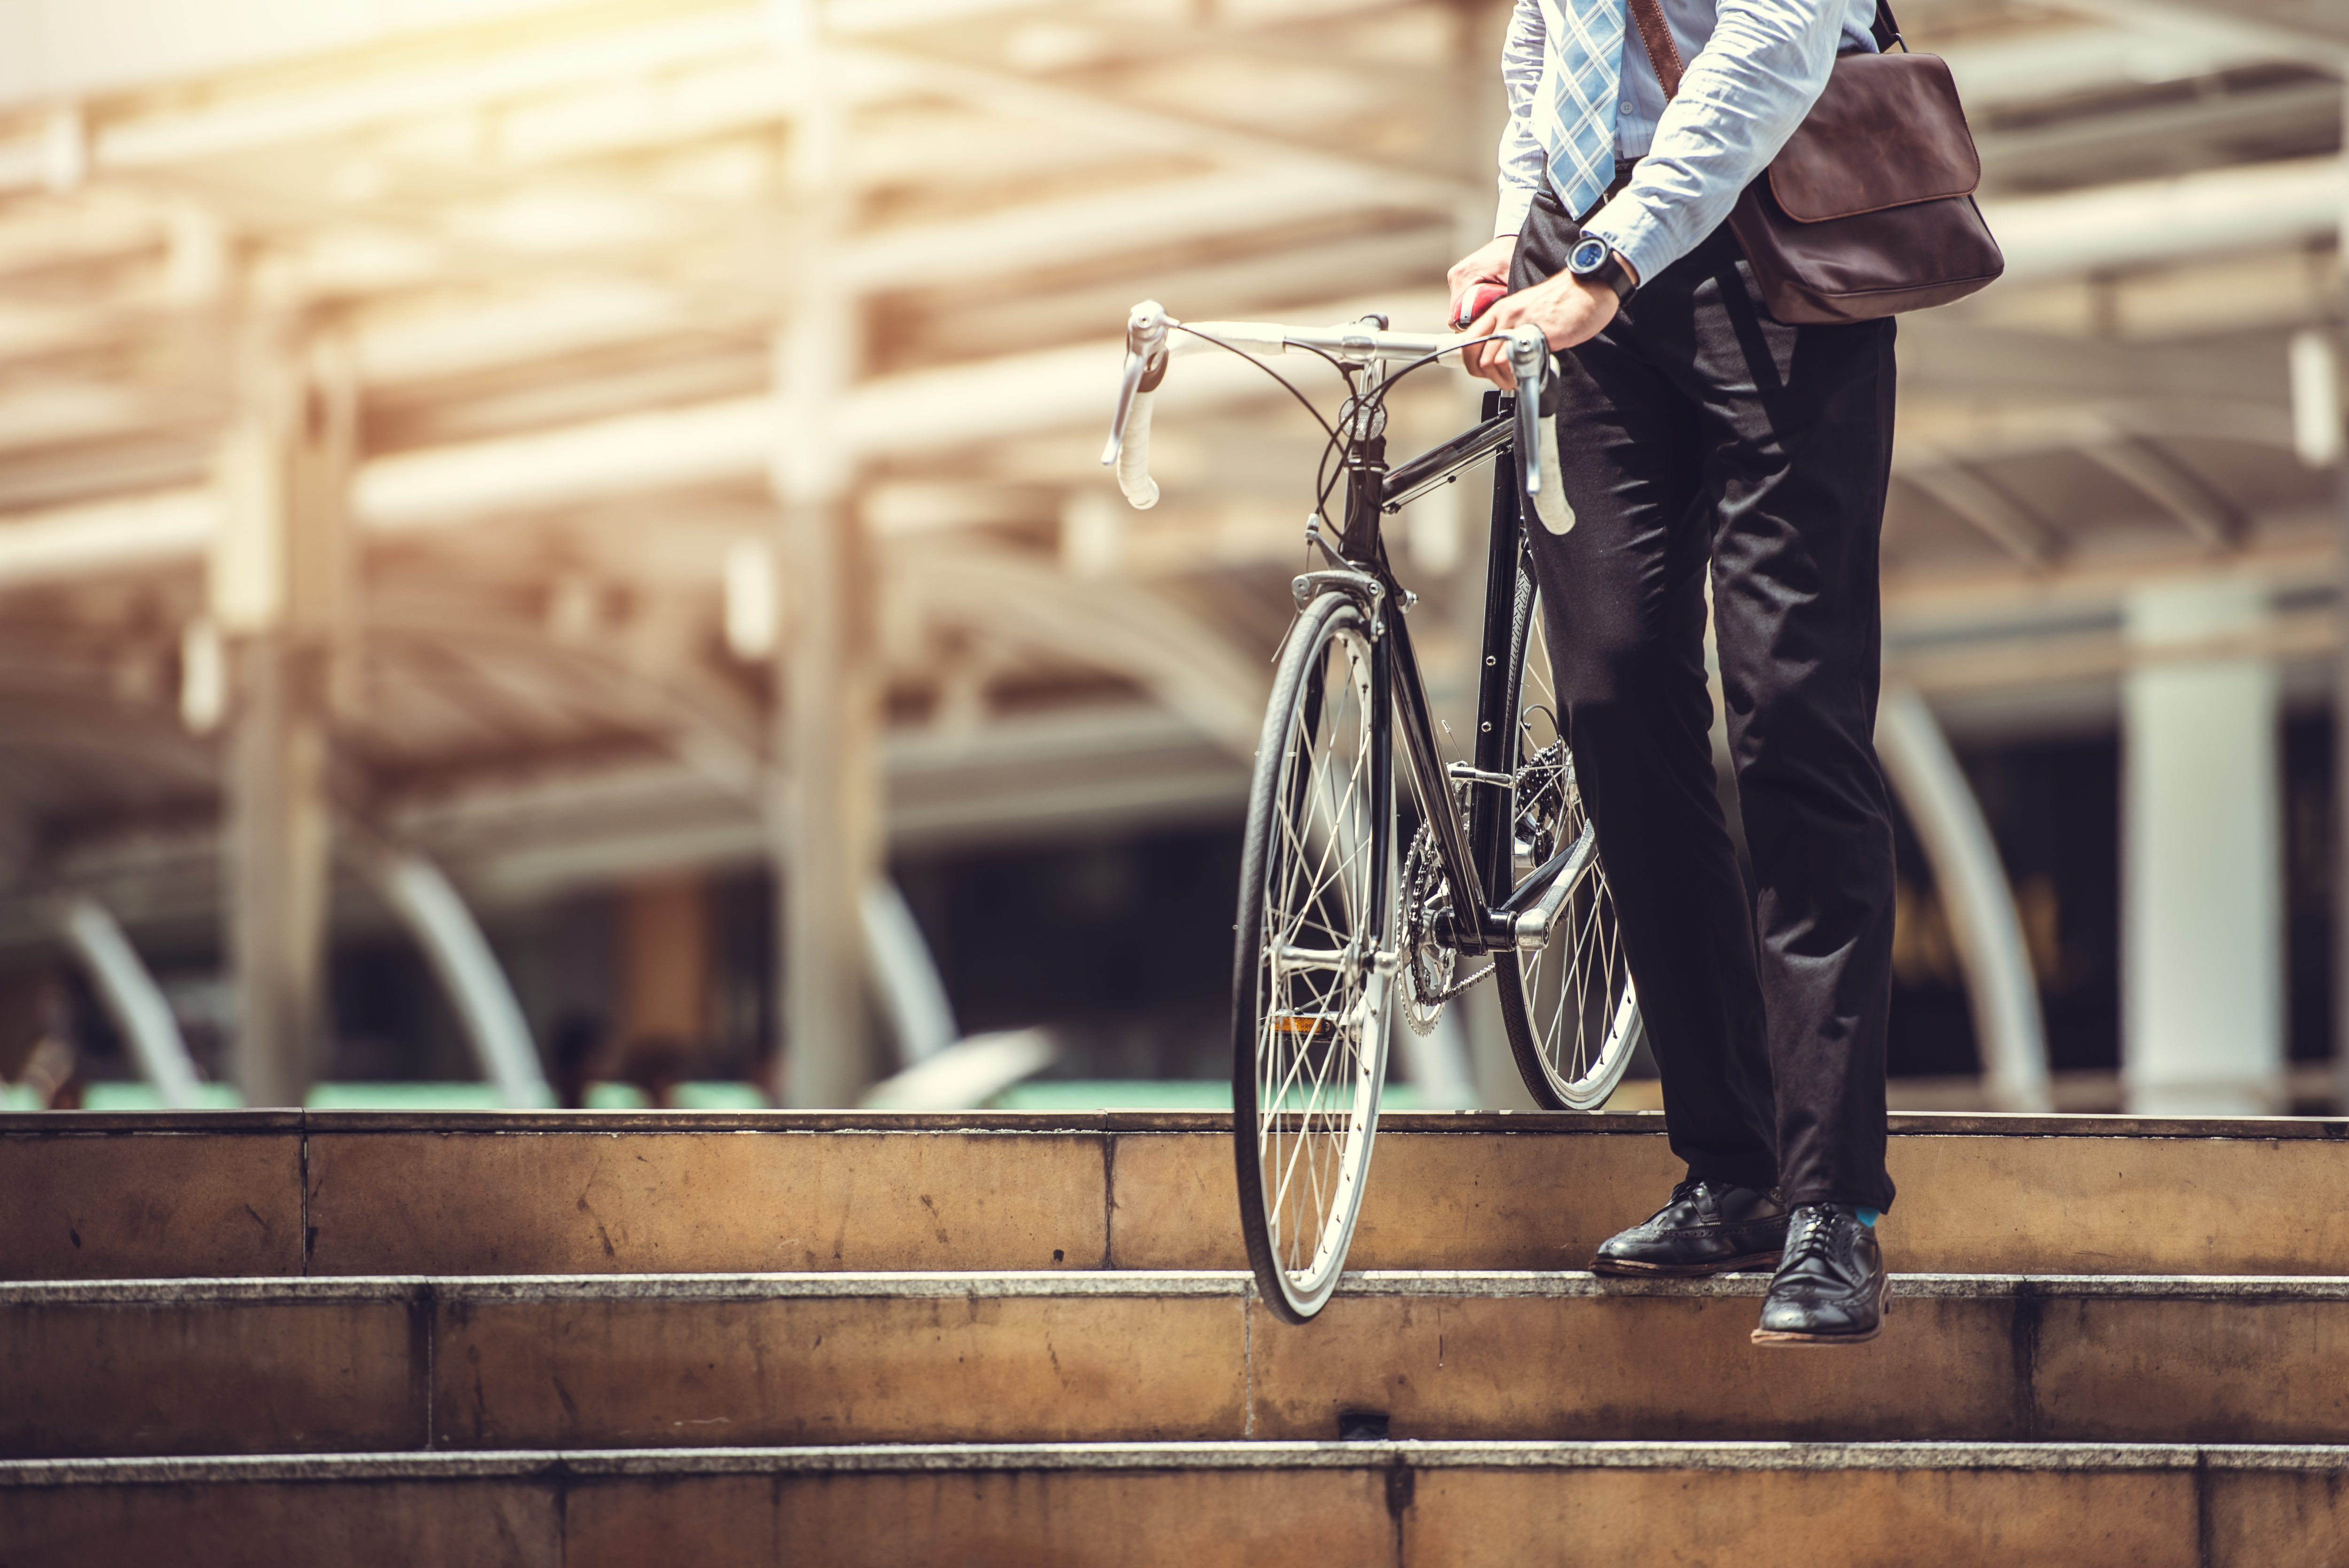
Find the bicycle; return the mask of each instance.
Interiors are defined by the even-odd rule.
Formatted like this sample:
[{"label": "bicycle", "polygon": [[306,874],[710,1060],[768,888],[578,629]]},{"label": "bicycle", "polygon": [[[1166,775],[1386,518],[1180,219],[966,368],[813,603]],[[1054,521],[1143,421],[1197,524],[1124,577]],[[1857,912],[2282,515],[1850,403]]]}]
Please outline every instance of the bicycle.
[{"label": "bicycle", "polygon": [[[1405,377],[1485,338],[1393,333],[1383,316],[1332,327],[1175,320],[1147,301],[1129,315],[1124,371],[1104,461],[1137,509],[1159,499],[1147,465],[1153,399],[1176,354],[1215,346],[1255,360],[1306,406],[1327,433],[1305,543],[1323,563],[1292,581],[1299,613],[1281,647],[1248,798],[1234,968],[1234,1140],[1247,1251],[1265,1299],[1286,1322],[1308,1322],[1336,1289],[1361,1209],[1384,1080],[1391,1000],[1413,1029],[1432,1029],[1444,1006],[1490,974],[1516,1065],[1537,1104],[1552,1109],[1598,1109],[1617,1088],[1642,1029],[1594,827],[1583,807],[1553,679],[1526,539],[1526,500],[1541,525],[1562,533],[1574,523],[1558,482],[1555,424],[1538,412],[1547,346],[1531,326],[1506,337],[1518,394],[1488,393],[1477,425],[1391,470],[1385,462],[1385,396]],[[1383,547],[1382,517],[1491,459],[1495,461],[1473,758],[1446,762],[1407,625],[1415,597],[1396,580]],[[1334,423],[1264,360],[1294,349],[1316,355],[1339,369],[1348,394]],[[1392,731],[1400,726],[1416,826],[1402,851]],[[1335,545],[1322,532],[1329,495],[1344,484],[1343,519]],[[1462,962],[1490,960],[1463,978]]]}]

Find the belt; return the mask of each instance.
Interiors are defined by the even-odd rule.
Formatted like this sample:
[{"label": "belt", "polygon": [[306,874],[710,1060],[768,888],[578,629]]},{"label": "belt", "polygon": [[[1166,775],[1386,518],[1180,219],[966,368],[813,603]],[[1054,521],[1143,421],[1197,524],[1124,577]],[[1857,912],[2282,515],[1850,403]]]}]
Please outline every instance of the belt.
[{"label": "belt", "polygon": [[1640,160],[1617,160],[1613,181],[1588,210],[1578,215],[1566,213],[1562,200],[1546,177],[1542,187],[1536,194],[1535,201],[1562,216],[1568,217],[1578,229],[1609,201],[1627,186]]}]

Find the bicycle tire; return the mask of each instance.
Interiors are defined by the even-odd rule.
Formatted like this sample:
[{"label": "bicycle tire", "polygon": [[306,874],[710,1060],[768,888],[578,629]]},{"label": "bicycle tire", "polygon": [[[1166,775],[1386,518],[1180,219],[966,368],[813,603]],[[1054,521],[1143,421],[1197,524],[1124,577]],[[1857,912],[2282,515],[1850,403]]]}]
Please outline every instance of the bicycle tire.
[{"label": "bicycle tire", "polygon": [[[1618,1087],[1644,1033],[1633,983],[1622,948],[1618,914],[1594,829],[1594,851],[1539,949],[1506,949],[1495,955],[1495,975],[1505,1028],[1523,1080],[1537,1104],[1548,1109],[1599,1110]],[[1506,711],[1516,727],[1507,830],[1511,836],[1511,878],[1513,886],[1588,829],[1557,700],[1537,589],[1521,556],[1513,606]]]},{"label": "bicycle tire", "polygon": [[1285,1321],[1301,1325],[1319,1311],[1336,1286],[1361,1208],[1385,1072],[1396,912],[1394,820],[1385,697],[1365,616],[1341,594],[1324,594],[1299,617],[1281,658],[1256,759],[1244,849],[1234,968],[1234,1149],[1247,1254],[1266,1303]]}]

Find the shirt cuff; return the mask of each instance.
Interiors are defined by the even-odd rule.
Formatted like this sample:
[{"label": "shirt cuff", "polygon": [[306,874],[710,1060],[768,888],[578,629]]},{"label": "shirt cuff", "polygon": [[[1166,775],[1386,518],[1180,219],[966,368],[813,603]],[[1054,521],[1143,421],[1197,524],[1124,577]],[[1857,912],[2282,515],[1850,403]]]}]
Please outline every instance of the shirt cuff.
[{"label": "shirt cuff", "polygon": [[1627,191],[1611,199],[1584,227],[1583,232],[1603,239],[1631,265],[1642,287],[1679,257],[1674,240],[1664,225]]},{"label": "shirt cuff", "polygon": [[1502,189],[1495,217],[1494,237],[1513,236],[1521,232],[1534,200],[1536,191],[1528,188],[1506,184]]}]

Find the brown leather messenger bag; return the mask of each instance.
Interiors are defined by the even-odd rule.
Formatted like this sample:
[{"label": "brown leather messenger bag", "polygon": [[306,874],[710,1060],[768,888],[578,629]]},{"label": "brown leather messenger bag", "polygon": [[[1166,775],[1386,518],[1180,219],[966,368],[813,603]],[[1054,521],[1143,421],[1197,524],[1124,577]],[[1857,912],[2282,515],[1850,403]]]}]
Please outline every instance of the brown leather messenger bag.
[{"label": "brown leather messenger bag", "polygon": [[[1774,317],[1789,324],[1855,322],[1946,304],[1982,289],[2002,273],[2004,261],[1974,201],[1981,165],[1950,70],[1938,57],[1909,53],[1887,5],[1880,0],[1873,30],[1881,52],[1839,55],[1821,97],[1765,171],[1744,190],[1728,220]],[[1628,0],[1629,10],[1668,99],[1679,89],[1684,69],[1658,0]]]}]

